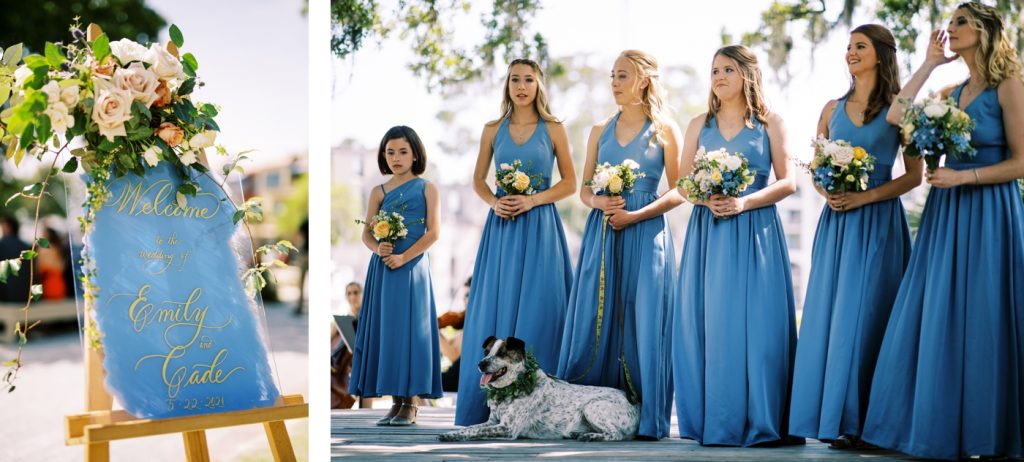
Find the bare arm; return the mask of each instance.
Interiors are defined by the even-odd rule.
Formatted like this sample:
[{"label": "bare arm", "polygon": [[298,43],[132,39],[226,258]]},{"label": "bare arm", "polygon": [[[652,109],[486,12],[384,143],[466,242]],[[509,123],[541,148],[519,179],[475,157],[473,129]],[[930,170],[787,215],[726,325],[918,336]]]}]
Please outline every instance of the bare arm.
[{"label": "bare arm", "polygon": [[[681,151],[679,168],[678,172],[680,176],[688,176],[693,173],[695,166],[695,158],[698,147],[700,131],[706,120],[706,114],[702,114],[691,119],[687,127],[685,136]],[[678,192],[682,198],[696,205],[706,205],[704,202],[688,198],[687,193],[679,188],[677,188]]]},{"label": "bare arm", "polygon": [[897,97],[890,106],[886,120],[889,124],[899,125],[907,106],[900,101],[900,97],[911,102],[921,89],[933,70],[939,66],[956,60],[959,55],[946,56],[945,47],[948,38],[945,31],[938,30],[932,32],[930,38],[925,60],[912,76],[910,80],[903,86]]},{"label": "bare arm", "polygon": [[503,218],[507,218],[511,216],[510,212],[502,205],[492,189],[492,185],[487,182],[487,177],[491,170],[491,165],[493,158],[493,142],[500,124],[496,121],[492,121],[485,125],[482,132],[477,161],[475,165],[473,187],[477,195],[494,210],[495,214]]},{"label": "bare arm", "polygon": [[365,219],[366,223],[363,227],[363,231],[361,237],[365,246],[374,253],[378,253],[380,244],[374,237],[371,231],[372,226],[375,222],[373,217],[379,212],[383,198],[383,194],[380,187],[374,187],[371,192],[368,202],[367,209],[367,214]]},{"label": "bare arm", "polygon": [[607,120],[594,126],[592,129],[588,139],[586,159],[584,165],[582,182],[580,192],[580,198],[583,204],[589,207],[599,209],[605,212],[611,210],[624,208],[626,202],[620,196],[613,197],[598,195],[594,194],[592,189],[585,184],[592,179],[595,172],[598,156],[598,147],[600,139],[608,121]]}]

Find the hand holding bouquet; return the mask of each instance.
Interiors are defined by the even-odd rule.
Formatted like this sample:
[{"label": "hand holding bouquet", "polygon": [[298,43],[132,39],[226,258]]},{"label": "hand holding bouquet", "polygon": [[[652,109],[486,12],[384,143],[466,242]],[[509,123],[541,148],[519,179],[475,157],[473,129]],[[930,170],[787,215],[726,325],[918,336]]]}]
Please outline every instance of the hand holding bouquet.
[{"label": "hand holding bouquet", "polygon": [[875,157],[869,154],[861,147],[852,146],[849,142],[842,140],[830,140],[820,135],[811,143],[815,150],[814,156],[810,164],[805,166],[812,176],[813,182],[828,193],[858,192],[867,190],[868,184],[868,176],[874,169]]},{"label": "hand holding bouquet", "polygon": [[911,104],[901,98],[901,102],[908,103],[900,124],[905,154],[924,158],[929,170],[937,169],[941,156],[951,154],[960,159],[973,156],[976,152],[975,148],[970,144],[971,136],[975,123],[965,112],[956,107],[956,103],[951,99],[942,100],[936,99]]}]

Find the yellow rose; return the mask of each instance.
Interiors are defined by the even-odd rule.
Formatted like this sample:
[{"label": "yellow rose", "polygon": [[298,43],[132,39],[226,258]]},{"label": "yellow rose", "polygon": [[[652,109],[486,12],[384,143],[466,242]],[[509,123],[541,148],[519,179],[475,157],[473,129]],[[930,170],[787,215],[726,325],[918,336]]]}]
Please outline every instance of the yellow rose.
[{"label": "yellow rose", "polygon": [[854,153],[854,159],[859,160],[864,160],[867,156],[866,150],[864,148],[860,147],[854,147],[853,151]]},{"label": "yellow rose", "polygon": [[527,190],[530,184],[530,178],[522,172],[518,171],[515,174],[513,185],[515,189],[521,192]]},{"label": "yellow rose", "polygon": [[373,233],[375,238],[380,239],[387,238],[391,231],[390,224],[386,221],[381,221],[376,224],[373,228]]},{"label": "yellow rose", "polygon": [[722,175],[720,170],[716,168],[712,171],[711,176],[712,180],[717,183],[720,183],[723,179]]},{"label": "yellow rose", "polygon": [[610,193],[617,194],[621,194],[623,187],[623,181],[620,176],[615,175],[610,177],[608,183],[608,189]]}]

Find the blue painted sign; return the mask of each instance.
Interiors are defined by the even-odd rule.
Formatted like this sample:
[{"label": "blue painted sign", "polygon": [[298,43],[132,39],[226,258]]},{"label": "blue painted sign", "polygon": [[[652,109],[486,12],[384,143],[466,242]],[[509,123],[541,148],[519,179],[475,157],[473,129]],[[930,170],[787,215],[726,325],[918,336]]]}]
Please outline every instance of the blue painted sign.
[{"label": "blue painted sign", "polygon": [[261,303],[245,294],[241,276],[252,263],[252,249],[244,226],[231,223],[235,208],[222,188],[205,174],[198,181],[201,191],[181,208],[175,198],[180,181],[169,164],[162,163],[141,178],[131,174],[109,182],[110,197],[97,212],[93,226],[85,236],[86,270],[95,289],[94,314],[103,347],[106,389],[134,416],[148,418],[173,417],[247,409],[272,405],[279,395],[271,369]]}]

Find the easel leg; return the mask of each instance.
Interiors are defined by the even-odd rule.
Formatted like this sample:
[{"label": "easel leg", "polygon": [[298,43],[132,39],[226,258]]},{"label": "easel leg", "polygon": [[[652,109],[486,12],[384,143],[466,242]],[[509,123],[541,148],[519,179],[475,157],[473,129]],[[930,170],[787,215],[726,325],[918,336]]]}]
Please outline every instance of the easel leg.
[{"label": "easel leg", "polygon": [[275,462],[295,462],[296,460],[287,429],[283,421],[273,421],[269,422],[265,422],[264,426]]},{"label": "easel leg", "polygon": [[85,462],[109,462],[109,442],[103,442],[101,443],[90,443],[85,446]]},{"label": "easel leg", "polygon": [[184,432],[183,437],[186,456],[186,460],[190,462],[208,462],[210,461],[205,432],[204,430]]}]

